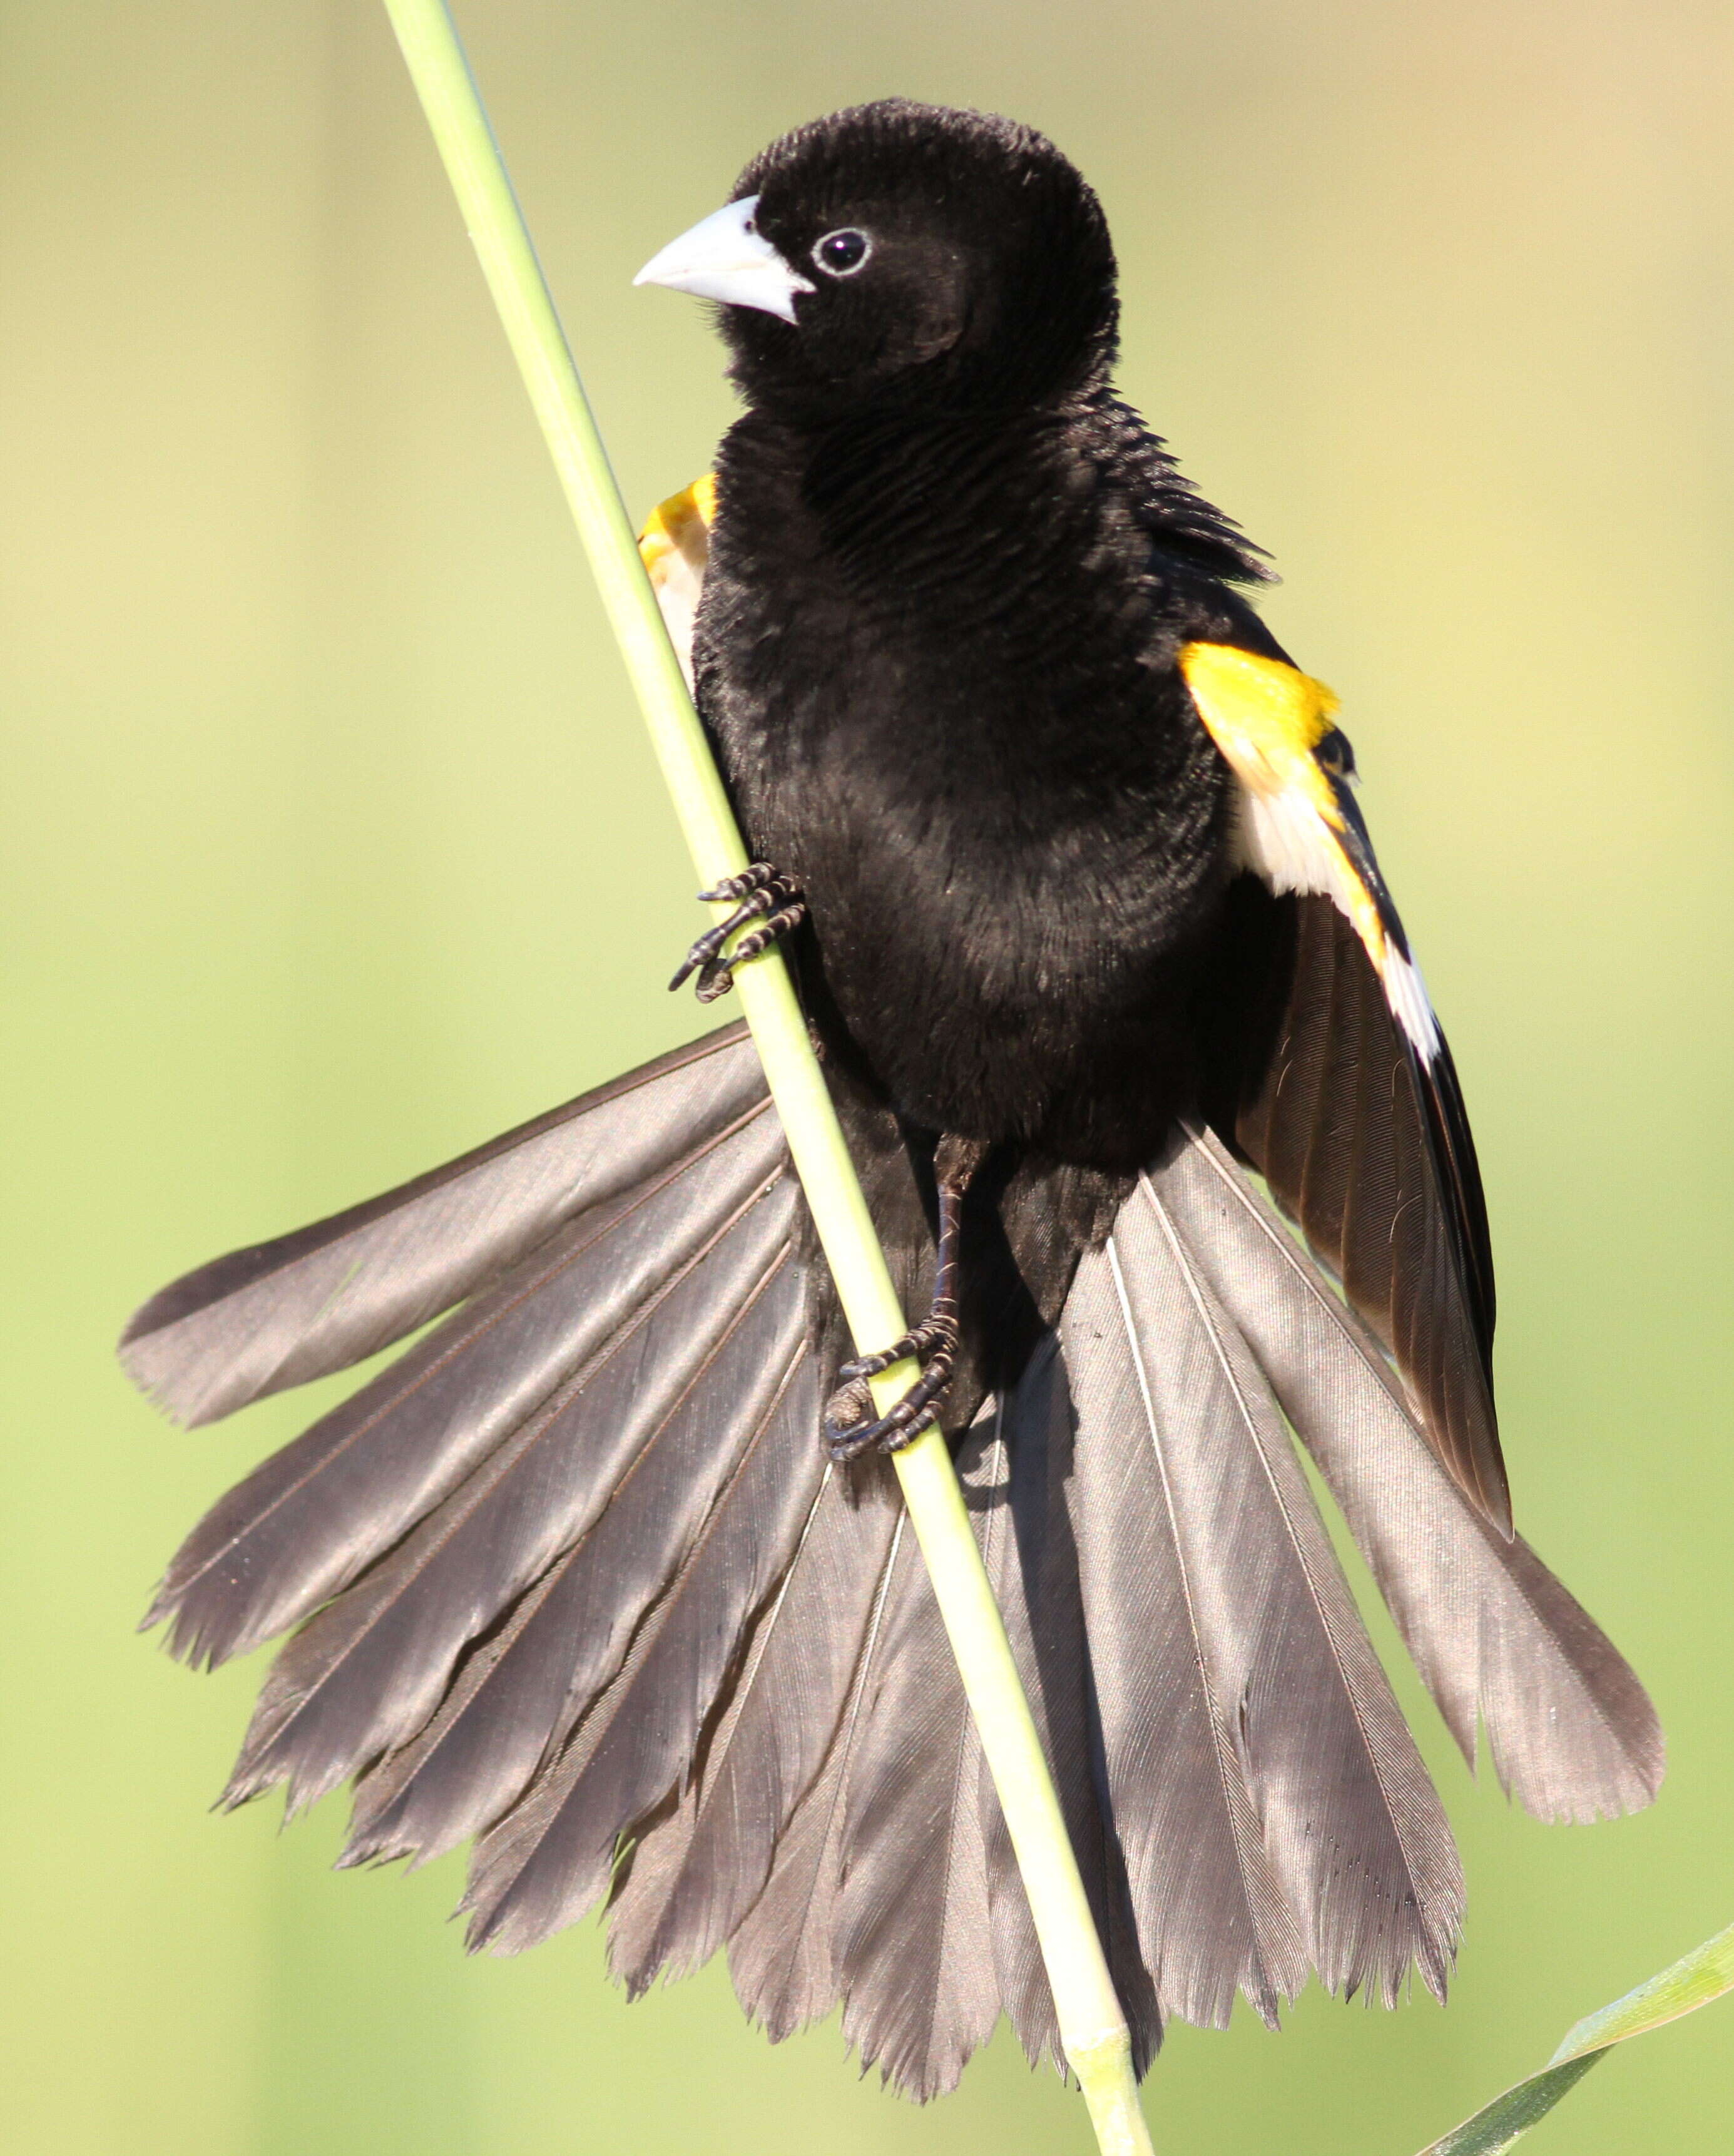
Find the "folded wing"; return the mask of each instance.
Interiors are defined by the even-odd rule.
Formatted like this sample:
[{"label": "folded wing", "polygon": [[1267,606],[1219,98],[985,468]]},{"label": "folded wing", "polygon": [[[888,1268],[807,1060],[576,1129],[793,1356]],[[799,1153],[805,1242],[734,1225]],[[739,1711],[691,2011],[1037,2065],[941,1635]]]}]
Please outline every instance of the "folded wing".
[{"label": "folded wing", "polygon": [[1200,716],[1239,782],[1237,841],[1240,862],[1279,901],[1277,924],[1265,940],[1278,987],[1273,1026],[1223,1116],[1224,1134],[1257,1169],[1396,1362],[1440,1460],[1488,1519],[1509,1533],[1510,1500],[1493,1399],[1494,1277],[1481,1181],[1452,1058],[1376,860],[1353,791],[1354,761],[1329,690],[1285,663],[1229,645],[1193,644],[1183,650],[1181,665]]}]

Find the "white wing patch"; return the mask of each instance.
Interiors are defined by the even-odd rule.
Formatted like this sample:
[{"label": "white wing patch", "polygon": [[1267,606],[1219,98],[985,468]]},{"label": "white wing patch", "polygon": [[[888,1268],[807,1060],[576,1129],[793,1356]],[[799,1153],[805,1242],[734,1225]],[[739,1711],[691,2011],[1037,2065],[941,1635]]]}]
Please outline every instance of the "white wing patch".
[{"label": "white wing patch", "polygon": [[708,531],[715,513],[716,486],[714,477],[708,475],[657,506],[639,535],[639,550],[690,690],[693,687],[692,643],[694,625],[708,555]]},{"label": "white wing patch", "polygon": [[1382,982],[1388,1004],[1421,1059],[1429,1065],[1438,1055],[1441,1036],[1423,979],[1380,872],[1354,794],[1353,752],[1334,722],[1338,700],[1325,685],[1285,664],[1229,645],[1193,643],[1182,649],[1180,668],[1203,722],[1241,783],[1236,847],[1241,865],[1256,873],[1275,891],[1326,894],[1354,926]]}]

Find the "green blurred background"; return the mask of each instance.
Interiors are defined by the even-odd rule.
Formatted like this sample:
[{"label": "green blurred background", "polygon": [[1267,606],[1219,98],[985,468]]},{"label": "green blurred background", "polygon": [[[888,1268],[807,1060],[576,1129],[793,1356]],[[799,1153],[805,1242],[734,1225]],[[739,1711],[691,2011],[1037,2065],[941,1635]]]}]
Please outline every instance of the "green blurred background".
[{"label": "green blurred background", "polygon": [[[133,1302],[199,1259],[379,1188],[669,1044],[700,1022],[661,991],[692,929],[691,881],[586,575],[382,15],[364,0],[9,0],[0,8],[7,1496],[0,1784],[7,2003],[0,2143],[20,2156],[1084,2150],[1081,2112],[1003,2039],[925,2112],[863,2083],[831,2026],[773,2051],[739,2019],[721,1970],[629,2008],[605,1983],[593,1926],[517,1962],[467,1961],[444,1920],[459,1874],[449,1862],[408,1880],[326,1868],[340,1835],[335,1804],[279,1840],[274,1805],[213,1818],[259,1671],[203,1681],[172,1666],[133,1626],[159,1565],[195,1514],[300,1423],[300,1399],[177,1435],[131,1396],[110,1343]],[[1569,2022],[1734,1917],[1727,1445],[1731,1204],[1728,572],[1733,20],[1722,0],[1140,0],[1076,6],[480,0],[459,9],[630,501],[646,507],[704,465],[731,411],[702,312],[631,274],[767,137],[829,106],[894,91],[1001,108],[1050,131],[1106,199],[1127,300],[1124,382],[1195,476],[1275,552],[1289,580],[1269,610],[1293,651],[1342,692],[1379,842],[1453,1034],[1481,1139],[1501,1267],[1501,1380],[1521,1517],[1657,1697],[1671,1743],[1670,1776],[1649,1815],[1595,1830],[1542,1830],[1471,1782],[1424,1708],[1422,1727],[1456,1818],[1471,1912],[1454,1998],[1391,2015],[1312,1996],[1281,2036],[1176,2030],[1148,2087],[1162,2156],[1404,2156],[1550,2050]],[[1649,2041],[1602,2069],[1537,2138],[1542,2148],[1721,2150],[1734,2136],[1731,2007]]]}]

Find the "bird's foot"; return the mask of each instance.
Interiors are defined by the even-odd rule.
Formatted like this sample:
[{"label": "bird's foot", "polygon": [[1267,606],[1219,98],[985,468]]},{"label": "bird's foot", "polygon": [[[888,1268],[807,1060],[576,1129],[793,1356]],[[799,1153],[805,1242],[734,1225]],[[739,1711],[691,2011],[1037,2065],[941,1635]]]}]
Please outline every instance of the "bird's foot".
[{"label": "bird's foot", "polygon": [[[904,1449],[936,1420],[936,1404],[952,1376],[958,1337],[957,1319],[952,1312],[938,1310],[885,1350],[844,1363],[838,1373],[840,1382],[825,1409],[824,1437],[831,1459],[840,1464],[850,1461],[875,1445],[887,1453]],[[870,1379],[905,1358],[915,1358],[923,1364],[921,1375],[885,1414],[876,1415]]]},{"label": "bird's foot", "polygon": [[[765,861],[755,861],[741,874],[727,878],[698,896],[705,902],[737,901],[730,914],[695,941],[669,985],[675,991],[696,973],[695,993],[700,1002],[709,1004],[727,993],[734,983],[734,968],[762,953],[805,919],[806,904],[795,881]],[[730,937],[743,928],[750,929],[725,957],[723,950]]]},{"label": "bird's foot", "polygon": [[[886,1349],[843,1364],[838,1373],[840,1383],[825,1408],[824,1439],[832,1460],[844,1464],[875,1445],[887,1453],[903,1450],[936,1421],[936,1404],[952,1380],[959,1343],[959,1297],[962,1211],[965,1194],[989,1148],[984,1142],[947,1135],[939,1139],[935,1158],[938,1229],[934,1294],[929,1317]],[[884,1414],[876,1414],[869,1380],[907,1357],[922,1363],[922,1374]]]}]

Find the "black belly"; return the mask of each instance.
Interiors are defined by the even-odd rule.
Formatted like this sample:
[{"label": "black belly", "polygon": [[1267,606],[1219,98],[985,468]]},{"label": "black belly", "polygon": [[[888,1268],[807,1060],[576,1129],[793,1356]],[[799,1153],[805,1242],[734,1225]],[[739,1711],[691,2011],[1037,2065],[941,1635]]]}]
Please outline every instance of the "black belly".
[{"label": "black belly", "polygon": [[1211,752],[1170,795],[1147,773],[1085,806],[1057,774],[1020,769],[1018,759],[941,754],[888,763],[844,713],[829,747],[817,753],[781,730],[779,754],[729,758],[736,798],[753,851],[793,875],[807,896],[810,920],[795,952],[808,1008],[829,1050],[873,1086],[905,1121],[929,1131],[1031,1143],[1057,1158],[1122,1173],[1151,1158],[1173,1116],[1197,1096],[1192,1014],[1198,976],[1227,876],[1223,793]]}]

